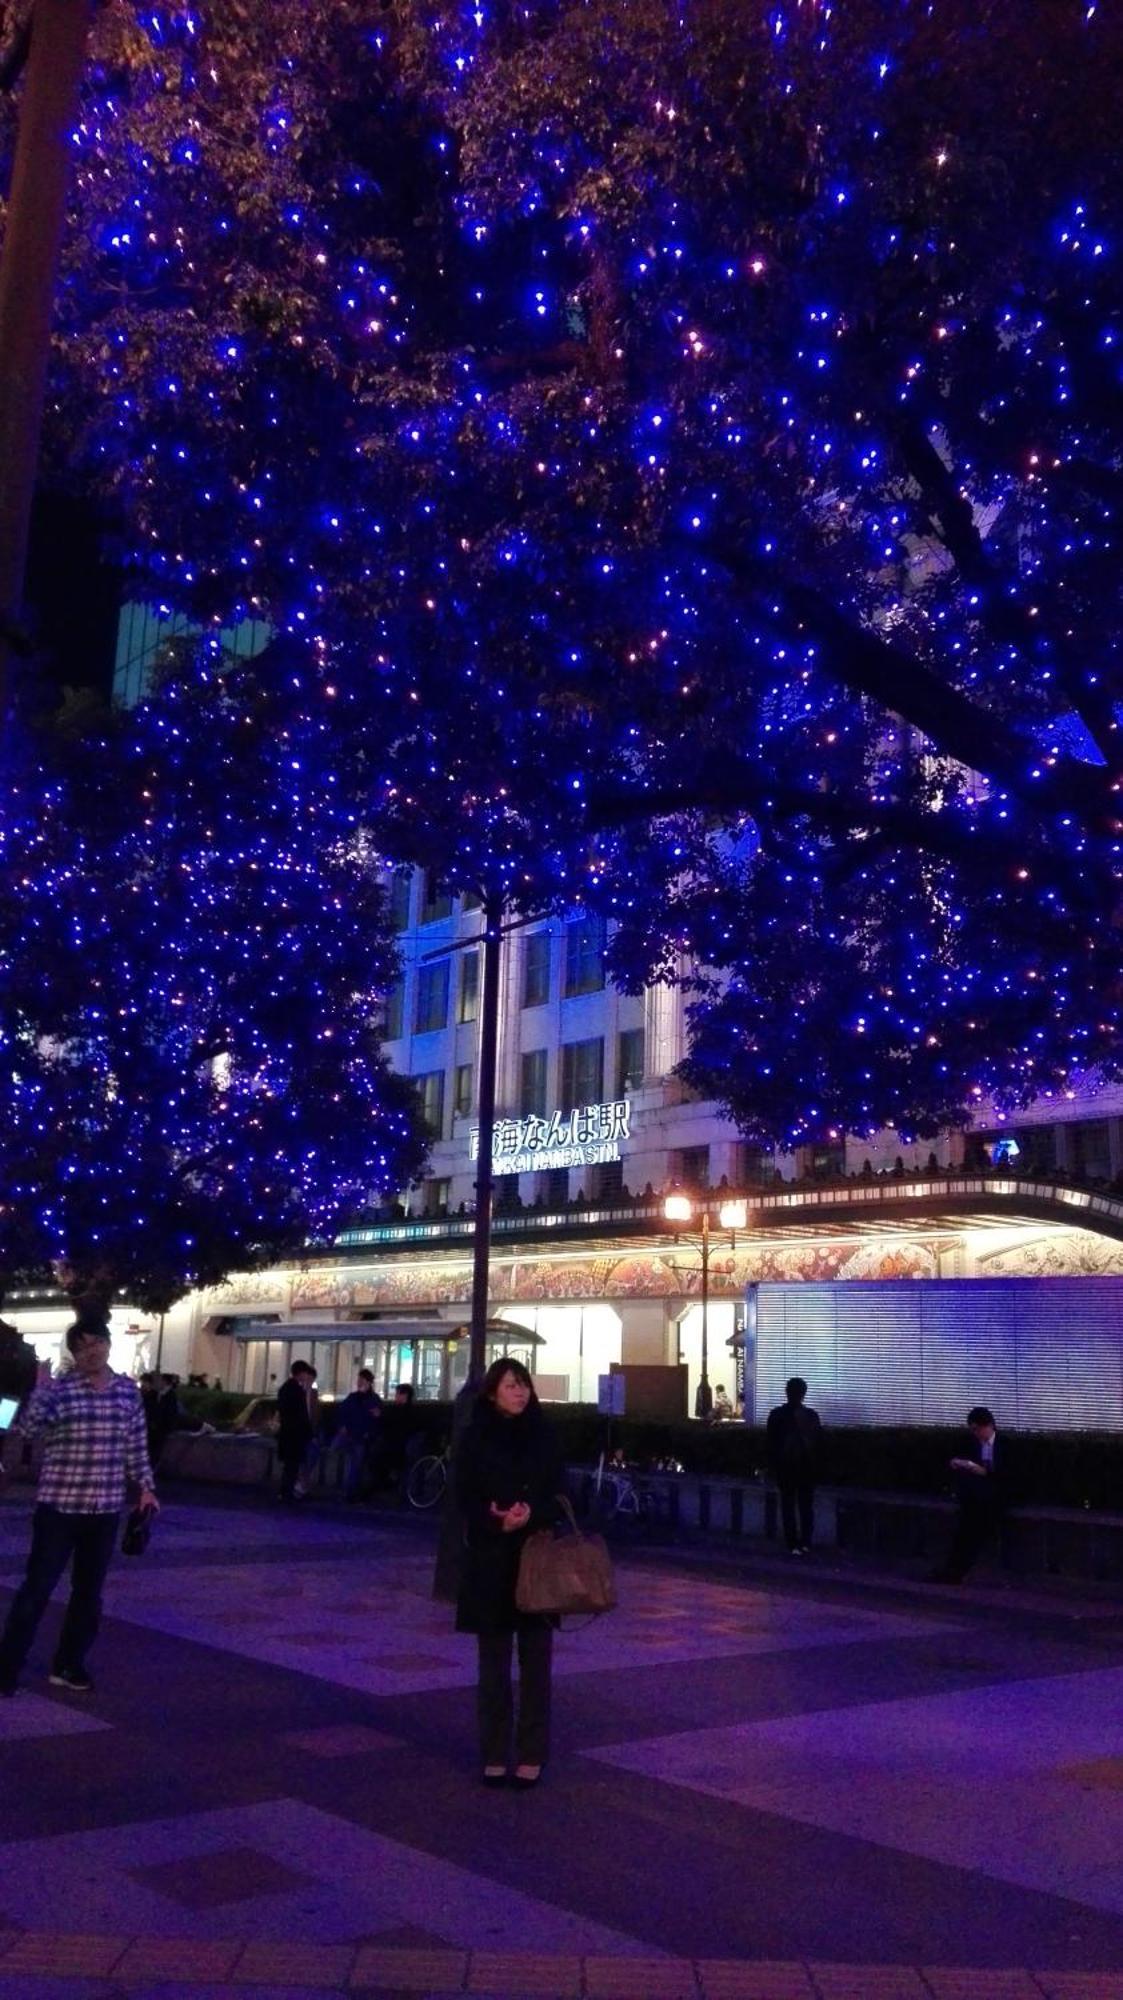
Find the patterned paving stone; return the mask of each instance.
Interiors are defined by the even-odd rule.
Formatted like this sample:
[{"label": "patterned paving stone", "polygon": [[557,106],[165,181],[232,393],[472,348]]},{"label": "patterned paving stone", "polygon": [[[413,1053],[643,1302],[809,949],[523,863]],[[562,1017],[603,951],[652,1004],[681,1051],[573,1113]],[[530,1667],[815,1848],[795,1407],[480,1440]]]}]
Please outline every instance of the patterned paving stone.
[{"label": "patterned paving stone", "polygon": [[929,1990],[916,1969],[905,1966],[868,1966],[811,1963],[808,1969],[815,1989],[821,2000],[930,2000]]},{"label": "patterned paving stone", "polygon": [[326,1725],[317,1729],[285,1733],[281,1741],[317,1757],[331,1758],[370,1754],[407,1747],[403,1738],[356,1723],[352,1725]]},{"label": "patterned paving stone", "polygon": [[182,1983],[214,1982],[226,1979],[240,1953],[240,1947],[234,1942],[192,1940],[177,1938],[145,1938],[134,1941],[114,1969],[114,1978],[126,1983],[144,1980],[162,1979]]},{"label": "patterned paving stone", "polygon": [[590,2000],[697,2000],[699,1989],[693,1965],[686,1960],[590,1957],[585,1960],[586,1992]]},{"label": "patterned paving stone", "polygon": [[[921,1971],[936,2000],[979,2000],[980,1968],[925,1968]],[[988,1967],[985,1972],[986,2000],[1042,2000],[1042,1988],[1030,1972],[1023,1970],[995,1970]]]},{"label": "patterned paving stone", "polygon": [[350,1988],[375,1987],[399,1988],[412,1994],[434,1991],[464,1991],[468,1964],[468,1953],[456,1951],[426,1953],[378,1946],[367,1946],[360,1950],[350,1975]]},{"label": "patterned paving stone", "polygon": [[122,1959],[129,1941],[118,1937],[28,1932],[17,1938],[0,1959],[0,1971],[6,1979],[18,1974],[53,1974],[59,1977],[106,1977]]},{"label": "patterned paving stone", "polygon": [[317,1878],[290,1868],[271,1855],[250,1847],[230,1847],[197,1856],[130,1869],[126,1872],[139,1883],[157,1890],[189,1910],[203,1910],[302,1888]]},{"label": "patterned paving stone", "polygon": [[459,1663],[447,1656],[406,1653],[379,1653],[365,1656],[369,1663],[380,1667],[386,1671],[399,1674],[427,1673],[436,1670],[445,1670]]},{"label": "patterned paving stone", "polygon": [[817,2000],[807,1968],[799,1962],[741,1962],[726,1960],[702,1960],[695,1966],[705,2000]]},{"label": "patterned paving stone", "polygon": [[1123,1758],[1109,1756],[1060,1767],[1054,1775],[1084,1786],[1100,1789],[1115,1790],[1123,1789]]},{"label": "patterned paving stone", "polygon": [[479,1951],[472,1954],[468,1972],[467,1991],[473,1994],[507,1991],[527,1996],[544,1996],[544,2000],[575,2000],[582,1993],[580,1958],[541,1957],[533,1954],[513,1954]]},{"label": "patterned paving stone", "polygon": [[1051,1972],[1038,1970],[1035,1976],[1048,2000],[1123,2000],[1123,1972]]},{"label": "patterned paving stone", "polygon": [[256,1940],[241,1948],[229,1977],[235,1984],[283,1981],[295,1986],[338,1988],[346,1984],[357,1957],[355,1948],[348,1945],[316,1945],[293,1941],[280,1942]]}]

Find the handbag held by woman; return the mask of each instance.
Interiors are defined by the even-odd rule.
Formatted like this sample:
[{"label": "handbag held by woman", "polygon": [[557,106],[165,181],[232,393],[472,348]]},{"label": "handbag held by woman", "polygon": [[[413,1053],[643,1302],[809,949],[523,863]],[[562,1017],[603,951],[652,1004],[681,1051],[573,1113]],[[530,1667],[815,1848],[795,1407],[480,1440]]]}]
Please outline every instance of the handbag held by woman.
[{"label": "handbag held by woman", "polygon": [[521,1550],[516,1591],[516,1603],[518,1611],[558,1616],[600,1614],[616,1606],[616,1591],[610,1555],[601,1535],[583,1533],[578,1526],[570,1501],[563,1495],[557,1495],[559,1505],[567,1517],[573,1533],[556,1536],[551,1529],[531,1533]]}]

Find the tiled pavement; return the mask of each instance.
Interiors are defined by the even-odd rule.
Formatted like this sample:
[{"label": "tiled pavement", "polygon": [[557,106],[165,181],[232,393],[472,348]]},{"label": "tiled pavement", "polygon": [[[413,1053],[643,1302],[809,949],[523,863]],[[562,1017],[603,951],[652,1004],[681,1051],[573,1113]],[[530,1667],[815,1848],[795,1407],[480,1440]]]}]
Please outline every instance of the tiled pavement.
[{"label": "tiled pavement", "polygon": [[[196,1504],[179,1493],[166,1508],[148,1557],[115,1565],[95,1664],[100,1692],[88,1702],[46,1691],[47,1628],[23,1692],[0,1706],[0,2000],[274,2000],[464,1993],[488,2000],[547,1995],[643,2000],[1123,2000],[1123,1637],[1108,1618],[1067,1631],[1061,1617],[1004,1619],[958,1598],[845,1593],[826,1567],[764,1582],[688,1568],[671,1555],[621,1566],[621,1610],[559,1640],[555,1758],[540,1794],[486,1793],[474,1783],[472,1650],[430,1594],[431,1545],[418,1524],[314,1510],[282,1516],[262,1502]],[[18,1575],[29,1529],[27,1496],[0,1503],[0,1598]]]}]

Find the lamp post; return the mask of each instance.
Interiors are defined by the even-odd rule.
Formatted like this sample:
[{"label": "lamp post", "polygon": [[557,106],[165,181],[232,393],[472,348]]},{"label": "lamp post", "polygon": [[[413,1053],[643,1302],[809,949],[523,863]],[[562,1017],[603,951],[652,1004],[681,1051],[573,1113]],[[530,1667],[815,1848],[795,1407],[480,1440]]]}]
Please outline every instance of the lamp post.
[{"label": "lamp post", "polygon": [[[709,1203],[703,1196],[700,1202],[700,1224],[698,1238],[701,1254],[701,1298],[702,1320],[701,1343],[701,1375],[695,1401],[695,1416],[707,1421],[712,1414],[713,1395],[709,1380],[708,1353],[709,1265],[711,1227]],[[747,1206],[743,1199],[724,1201],[719,1208],[719,1223],[722,1230],[729,1233],[731,1244],[735,1244],[735,1234],[738,1229],[744,1230],[747,1222]],[[692,1223],[695,1218],[695,1203],[687,1194],[672,1193],[665,1198],[664,1213],[667,1220],[674,1223]],[[676,1228],[676,1240],[681,1232]]]}]

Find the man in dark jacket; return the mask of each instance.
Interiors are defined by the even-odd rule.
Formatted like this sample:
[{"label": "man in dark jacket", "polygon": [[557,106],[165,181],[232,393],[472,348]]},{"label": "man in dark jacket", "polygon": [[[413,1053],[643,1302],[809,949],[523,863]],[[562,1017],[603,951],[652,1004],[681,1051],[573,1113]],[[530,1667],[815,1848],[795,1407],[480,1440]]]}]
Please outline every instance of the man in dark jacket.
[{"label": "man in dark jacket", "polygon": [[278,1457],[281,1467],[281,1499],[288,1504],[296,1499],[299,1474],[315,1432],[314,1406],[316,1370],[308,1361],[297,1360],[292,1365],[289,1377],[278,1392]]},{"label": "man in dark jacket", "polygon": [[805,1405],[807,1382],[795,1376],[785,1384],[786,1403],[773,1409],[767,1420],[766,1440],[769,1469],[779,1491],[783,1532],[789,1555],[796,1557],[808,1555],[813,1537],[814,1513],[814,1492],[819,1470],[822,1427],[817,1413]]},{"label": "man in dark jacket", "polygon": [[967,1415],[968,1437],[961,1455],[950,1459],[950,1469],[954,1475],[958,1514],[949,1553],[944,1568],[933,1575],[932,1582],[960,1584],[999,1525],[1004,1497],[1002,1455],[993,1414],[986,1406],[974,1406]]},{"label": "man in dark jacket", "polygon": [[343,1453],[345,1464],[344,1493],[348,1502],[357,1501],[383,1408],[381,1398],[375,1393],[373,1372],[366,1367],[358,1371],[356,1388],[345,1397],[340,1405],[333,1442]]}]

